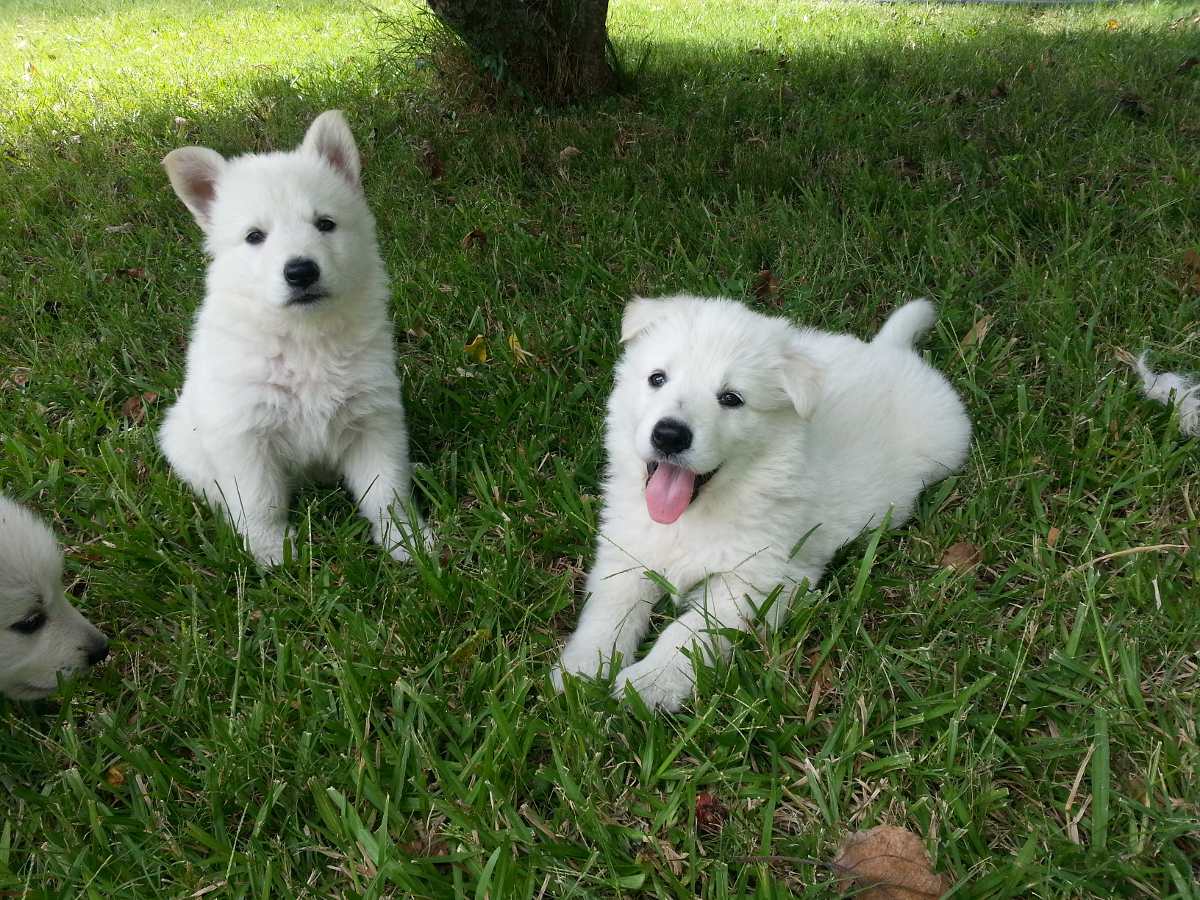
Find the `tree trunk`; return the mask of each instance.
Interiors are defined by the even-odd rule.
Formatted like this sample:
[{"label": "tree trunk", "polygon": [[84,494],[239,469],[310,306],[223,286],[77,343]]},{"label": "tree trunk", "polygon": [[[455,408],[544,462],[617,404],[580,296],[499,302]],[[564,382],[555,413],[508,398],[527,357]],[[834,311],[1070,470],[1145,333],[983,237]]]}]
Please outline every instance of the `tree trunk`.
[{"label": "tree trunk", "polygon": [[480,64],[501,80],[510,80],[543,99],[556,103],[583,99],[610,91],[615,85],[615,73],[608,60],[606,23],[608,0],[427,0],[430,10],[465,42]]}]

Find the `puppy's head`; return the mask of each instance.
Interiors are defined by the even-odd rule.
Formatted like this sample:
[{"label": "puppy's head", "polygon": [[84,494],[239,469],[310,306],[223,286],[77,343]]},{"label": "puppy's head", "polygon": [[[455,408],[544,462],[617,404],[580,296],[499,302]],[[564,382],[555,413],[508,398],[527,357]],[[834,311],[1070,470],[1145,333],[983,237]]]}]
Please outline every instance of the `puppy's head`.
[{"label": "puppy's head", "polygon": [[666,524],[678,520],[709,485],[743,477],[757,460],[794,432],[783,425],[810,417],[820,393],[819,367],[799,348],[799,332],[784,320],[762,316],[733,301],[680,296],[654,300],[634,299],[624,311],[621,339],[627,348],[618,366],[610,413],[610,429],[616,428],[618,440],[631,442],[639,464],[645,467],[645,499],[651,519]]},{"label": "puppy's head", "polygon": [[213,259],[209,272],[210,293],[244,302],[291,310],[298,314],[362,296],[372,289],[380,271],[373,220],[360,184],[360,156],[343,114],[332,109],[321,114],[309,128],[301,145],[292,152],[247,155],[227,160],[212,149],[187,146],[170,152],[163,161],[172,185],[203,230],[206,247]]},{"label": "puppy's head", "polygon": [[66,600],[62,585],[62,555],[52,533],[35,516],[6,498],[0,496],[0,693],[19,700],[31,700],[49,695],[57,688],[57,676],[69,676],[97,664],[108,655],[108,639]]}]

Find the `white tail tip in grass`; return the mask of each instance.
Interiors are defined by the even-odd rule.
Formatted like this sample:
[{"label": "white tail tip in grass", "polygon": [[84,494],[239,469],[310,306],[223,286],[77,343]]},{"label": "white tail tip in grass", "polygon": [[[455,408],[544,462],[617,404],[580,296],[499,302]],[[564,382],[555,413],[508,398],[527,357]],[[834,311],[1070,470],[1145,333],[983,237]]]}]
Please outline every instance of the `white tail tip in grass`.
[{"label": "white tail tip in grass", "polygon": [[1147,398],[1166,405],[1174,405],[1178,412],[1181,433],[1200,438],[1200,381],[1181,374],[1170,372],[1155,373],[1147,364],[1148,351],[1136,358],[1122,350],[1118,355],[1125,362],[1133,367],[1140,379],[1142,392]]}]

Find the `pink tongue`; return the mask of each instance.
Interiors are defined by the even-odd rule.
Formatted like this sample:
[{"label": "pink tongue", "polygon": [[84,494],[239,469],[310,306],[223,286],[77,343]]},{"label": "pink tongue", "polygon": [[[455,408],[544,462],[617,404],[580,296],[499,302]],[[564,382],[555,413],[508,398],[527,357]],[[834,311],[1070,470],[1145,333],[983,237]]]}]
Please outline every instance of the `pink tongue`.
[{"label": "pink tongue", "polygon": [[696,472],[665,462],[661,462],[648,481],[645,492],[647,506],[650,517],[656,522],[663,524],[673,523],[682,515],[691,501],[693,495]]}]

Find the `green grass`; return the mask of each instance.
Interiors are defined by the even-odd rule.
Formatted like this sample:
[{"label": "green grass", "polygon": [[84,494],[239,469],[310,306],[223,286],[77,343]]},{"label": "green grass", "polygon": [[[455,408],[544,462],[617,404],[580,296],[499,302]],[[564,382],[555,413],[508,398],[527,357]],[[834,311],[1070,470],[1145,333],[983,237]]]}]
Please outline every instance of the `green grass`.
[{"label": "green grass", "polygon": [[[418,65],[380,75],[372,12],[352,4],[215,0],[0,0],[0,487],[54,518],[81,606],[116,640],[112,661],[51,704],[0,704],[0,894],[17,896],[536,897],[828,896],[829,873],[800,859],[830,859],[845,832],[888,821],[915,830],[963,896],[1198,897],[1200,551],[1118,552],[1161,544],[1197,546],[1200,491],[1196,441],[1182,441],[1168,411],[1140,399],[1112,351],[1150,346],[1168,368],[1196,366],[1200,304],[1186,252],[1200,249],[1200,68],[1176,71],[1200,44],[1195,4],[1040,8],[613,0],[611,34],[639,78],[635,90],[588,110],[487,112],[448,104]],[[701,673],[701,697],[683,715],[653,718],[586,686],[554,696],[546,672],[577,612],[598,509],[601,423],[621,305],[630,294],[684,290],[735,295],[813,325],[868,334],[900,299],[928,294],[944,313],[927,353],[967,398],[977,435],[966,471],[928,492],[914,521],[867,554],[864,540],[844,551],[818,594],[798,602],[779,634],[743,640],[729,665]],[[340,490],[307,488],[292,511],[304,537],[298,561],[264,574],[240,551],[233,534],[169,475],[152,434],[181,380],[187,329],[203,287],[198,234],[158,164],[172,146],[199,142],[229,153],[293,145],[317,111],[346,108],[366,155],[366,182],[391,272],[400,349],[421,497],[443,550],[410,567],[381,558]],[[943,550],[957,540],[982,546],[985,565],[965,577],[938,567]],[[697,827],[699,794],[729,809],[723,829]],[[122,419],[126,397],[158,392],[143,423]],[[755,273],[769,267],[780,282],[778,297],[756,298]],[[432,182],[421,162],[426,141],[444,162],[445,178]],[[492,354],[480,365],[462,350],[479,333]],[[506,345],[510,333],[537,359],[521,366]],[[994,317],[982,340],[960,343],[983,316]],[[478,227],[487,245],[464,249],[462,237]],[[828,680],[814,678],[813,661],[828,652]]]}]

